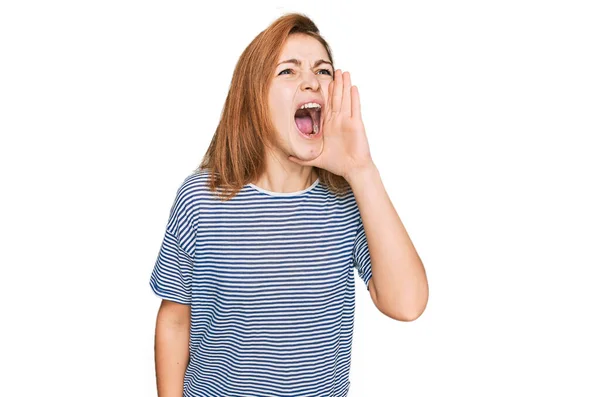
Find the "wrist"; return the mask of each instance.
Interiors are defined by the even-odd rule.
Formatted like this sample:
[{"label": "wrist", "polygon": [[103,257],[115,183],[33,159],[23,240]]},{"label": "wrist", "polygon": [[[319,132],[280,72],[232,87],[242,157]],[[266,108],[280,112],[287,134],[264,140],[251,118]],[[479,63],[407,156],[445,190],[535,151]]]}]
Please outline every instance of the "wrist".
[{"label": "wrist", "polygon": [[379,172],[375,164],[372,161],[367,164],[362,166],[356,167],[350,170],[345,178],[352,188],[362,184],[366,181],[372,180],[374,178],[378,176]]}]

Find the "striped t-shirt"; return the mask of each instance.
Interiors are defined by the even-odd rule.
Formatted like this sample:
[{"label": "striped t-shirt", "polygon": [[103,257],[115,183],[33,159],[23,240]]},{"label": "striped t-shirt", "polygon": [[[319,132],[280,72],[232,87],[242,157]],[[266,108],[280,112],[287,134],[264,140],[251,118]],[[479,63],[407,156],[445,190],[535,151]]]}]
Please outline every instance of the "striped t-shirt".
[{"label": "striped t-shirt", "polygon": [[184,397],[338,397],[347,396],[350,385],[349,378],[355,307],[355,268],[367,288],[371,275],[371,264],[365,233],[355,198],[351,191],[342,198],[334,195],[319,180],[303,191],[288,193],[271,192],[249,183],[230,201],[220,202],[207,187],[209,172],[202,169],[187,176],[177,191],[160,249],[150,280],[150,287],[160,298],[191,306],[190,359],[184,378]]}]

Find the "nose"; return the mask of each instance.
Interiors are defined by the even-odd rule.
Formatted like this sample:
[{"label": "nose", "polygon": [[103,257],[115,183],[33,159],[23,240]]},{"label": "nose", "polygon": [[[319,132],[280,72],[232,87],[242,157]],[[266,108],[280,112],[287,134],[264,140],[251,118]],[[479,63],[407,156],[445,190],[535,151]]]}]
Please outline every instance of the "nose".
[{"label": "nose", "polygon": [[308,90],[317,91],[319,88],[319,82],[317,78],[312,71],[308,71],[303,73],[302,84],[302,90]]}]

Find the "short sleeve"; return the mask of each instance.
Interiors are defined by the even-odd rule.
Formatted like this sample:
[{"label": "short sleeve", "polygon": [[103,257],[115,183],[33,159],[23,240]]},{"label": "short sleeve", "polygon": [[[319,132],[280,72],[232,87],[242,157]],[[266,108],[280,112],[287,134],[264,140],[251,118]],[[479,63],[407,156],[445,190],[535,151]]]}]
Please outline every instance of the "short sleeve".
[{"label": "short sleeve", "polygon": [[191,208],[189,194],[186,194],[186,183],[184,182],[178,191],[170,212],[168,221],[160,249],[150,279],[150,285],[155,294],[164,299],[191,306],[191,291],[194,259],[195,255],[195,240],[196,236],[195,225]]},{"label": "short sleeve", "polygon": [[372,275],[371,270],[371,259],[363,223],[361,218],[359,222],[353,248],[353,265],[357,270],[360,277],[365,284],[369,291],[369,281]]}]

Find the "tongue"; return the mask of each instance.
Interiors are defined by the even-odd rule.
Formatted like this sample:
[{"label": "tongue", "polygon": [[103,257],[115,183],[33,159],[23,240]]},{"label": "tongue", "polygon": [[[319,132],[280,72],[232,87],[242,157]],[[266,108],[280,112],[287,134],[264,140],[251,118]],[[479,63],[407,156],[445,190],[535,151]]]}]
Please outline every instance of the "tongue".
[{"label": "tongue", "polygon": [[302,133],[307,134],[311,134],[313,130],[312,120],[310,116],[303,116],[299,117],[295,117],[295,121],[298,128]]}]

